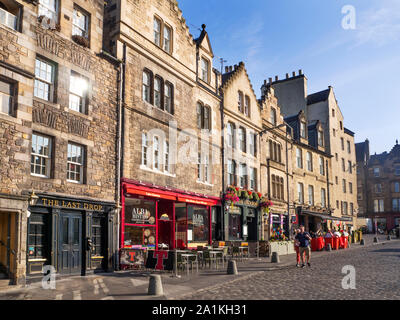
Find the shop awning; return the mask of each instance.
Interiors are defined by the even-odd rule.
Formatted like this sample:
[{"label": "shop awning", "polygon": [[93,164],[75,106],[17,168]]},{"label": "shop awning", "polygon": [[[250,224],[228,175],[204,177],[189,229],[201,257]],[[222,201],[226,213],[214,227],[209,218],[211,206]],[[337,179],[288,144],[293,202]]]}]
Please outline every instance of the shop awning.
[{"label": "shop awning", "polygon": [[307,214],[309,215],[318,217],[322,219],[329,220],[343,221],[352,222],[352,218],[350,217],[341,217],[331,216],[331,215],[314,212],[312,211],[303,210],[302,209],[301,214]]},{"label": "shop awning", "polygon": [[202,197],[186,196],[178,196],[177,199],[178,201],[183,202],[194,204],[198,204],[208,206],[213,206],[217,204],[217,201],[209,199],[201,198]]},{"label": "shop awning", "polygon": [[176,196],[172,193],[160,190],[155,190],[151,188],[145,187],[128,187],[125,191],[129,194],[134,194],[164,199],[171,200],[176,200]]}]

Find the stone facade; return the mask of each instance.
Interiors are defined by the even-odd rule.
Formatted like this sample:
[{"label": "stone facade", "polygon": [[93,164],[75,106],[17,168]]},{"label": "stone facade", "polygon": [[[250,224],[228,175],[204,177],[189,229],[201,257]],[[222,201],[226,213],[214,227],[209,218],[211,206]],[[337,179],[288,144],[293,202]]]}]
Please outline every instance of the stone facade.
[{"label": "stone facade", "polygon": [[389,231],[400,224],[400,147],[397,141],[391,151],[378,154],[369,155],[369,140],[361,143],[357,143],[357,157],[358,169],[357,167],[359,195],[358,199],[360,207],[360,215],[364,218],[370,219],[371,223],[369,227],[372,227],[370,231],[376,232],[375,227],[375,223],[380,230],[385,231]]},{"label": "stone facade", "polygon": [[[0,80],[13,85],[13,105],[10,113],[0,113],[0,162],[9,164],[0,168],[0,191],[2,199],[10,198],[9,205],[1,206],[3,212],[17,212],[19,221],[16,237],[18,238],[16,272],[11,271],[14,282],[24,281],[25,275],[27,236],[27,210],[30,194],[59,196],[114,203],[116,186],[115,181],[117,113],[117,92],[118,70],[114,64],[101,57],[103,30],[103,1],[57,1],[56,13],[51,21],[39,14],[40,6],[39,2],[5,0],[0,2],[13,14],[18,17],[17,30],[0,24]],[[31,174],[32,134],[45,136],[51,141],[48,165],[49,169],[45,175]],[[68,143],[75,143],[84,147],[83,178],[80,183],[67,181],[67,155]],[[73,111],[69,106],[70,92],[70,78],[72,71],[87,79],[88,88],[84,91],[86,109],[82,112]],[[37,65],[37,58],[52,66],[48,74],[49,95],[43,96],[35,91],[35,81],[39,76]],[[86,25],[88,40],[77,39],[72,36],[74,8],[78,8],[87,16]],[[24,203],[14,205],[16,199]]]}]

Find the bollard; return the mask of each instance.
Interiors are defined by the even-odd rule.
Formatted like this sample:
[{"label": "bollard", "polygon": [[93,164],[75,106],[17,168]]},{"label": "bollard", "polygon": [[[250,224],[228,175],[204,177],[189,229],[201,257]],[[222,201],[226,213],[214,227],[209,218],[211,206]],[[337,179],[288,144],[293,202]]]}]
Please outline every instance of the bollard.
[{"label": "bollard", "polygon": [[364,239],[361,239],[360,244],[361,245],[365,245]]},{"label": "bollard", "polygon": [[271,263],[279,263],[280,261],[279,257],[278,252],[272,252],[271,261]]},{"label": "bollard", "polygon": [[326,249],[326,251],[332,251],[332,249],[331,244],[327,244]]},{"label": "bollard", "polygon": [[238,274],[237,268],[236,261],[232,260],[229,260],[228,263],[227,270],[227,274],[235,275],[239,275]]},{"label": "bollard", "polygon": [[388,242],[389,241],[391,240],[391,236],[389,234],[387,237]]},{"label": "bollard", "polygon": [[155,296],[163,295],[163,289],[162,285],[161,276],[159,275],[150,275],[149,282],[148,291],[148,295],[157,295]]},{"label": "bollard", "polygon": [[376,243],[378,243],[379,242],[377,237],[374,237],[374,238],[373,242]]}]

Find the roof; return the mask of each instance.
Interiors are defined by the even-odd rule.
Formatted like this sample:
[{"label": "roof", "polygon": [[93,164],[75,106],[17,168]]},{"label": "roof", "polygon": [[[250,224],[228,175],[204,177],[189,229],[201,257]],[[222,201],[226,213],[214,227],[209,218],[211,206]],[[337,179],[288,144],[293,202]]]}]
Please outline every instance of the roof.
[{"label": "roof", "polygon": [[326,101],[328,99],[330,91],[330,88],[327,89],[313,94],[308,95],[307,98],[307,105],[314,104],[322,101]]},{"label": "roof", "polygon": [[354,137],[355,133],[345,127],[344,130],[345,133],[350,135]]},{"label": "roof", "polygon": [[356,156],[356,161],[359,162],[364,162],[366,154],[368,158],[367,152],[368,154],[367,146],[368,140],[367,140],[364,142],[357,143],[355,144]]}]

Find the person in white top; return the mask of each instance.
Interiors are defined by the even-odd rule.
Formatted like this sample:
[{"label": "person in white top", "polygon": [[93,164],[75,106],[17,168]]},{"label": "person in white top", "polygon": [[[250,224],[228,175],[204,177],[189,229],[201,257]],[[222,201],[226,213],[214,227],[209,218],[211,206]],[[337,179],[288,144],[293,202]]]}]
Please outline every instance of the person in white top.
[{"label": "person in white top", "polygon": [[341,233],[339,231],[335,230],[334,235],[338,237],[341,237]]}]

